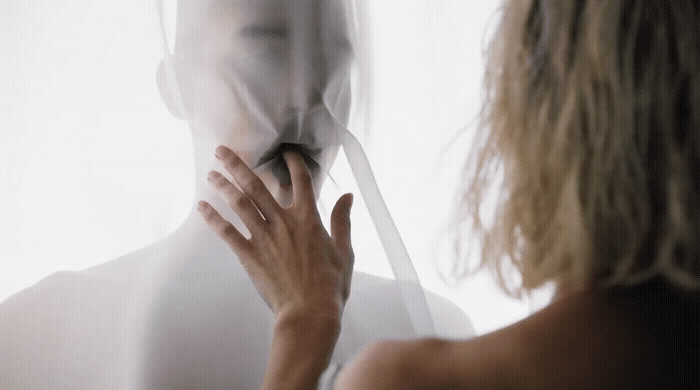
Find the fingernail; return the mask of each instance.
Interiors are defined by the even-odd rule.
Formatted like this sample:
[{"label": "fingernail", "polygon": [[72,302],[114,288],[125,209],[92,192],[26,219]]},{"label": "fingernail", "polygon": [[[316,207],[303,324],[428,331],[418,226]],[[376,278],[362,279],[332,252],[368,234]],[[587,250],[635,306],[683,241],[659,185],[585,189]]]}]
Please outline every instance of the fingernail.
[{"label": "fingernail", "polygon": [[201,211],[205,208],[206,208],[206,204],[207,205],[205,201],[199,201],[198,204],[197,208],[200,212]]},{"label": "fingernail", "polygon": [[222,146],[218,146],[215,151],[215,156],[220,159],[227,153],[227,150],[225,146],[221,145]]},{"label": "fingernail", "polygon": [[212,181],[214,180],[217,174],[215,171],[210,171],[207,176],[207,180]]}]

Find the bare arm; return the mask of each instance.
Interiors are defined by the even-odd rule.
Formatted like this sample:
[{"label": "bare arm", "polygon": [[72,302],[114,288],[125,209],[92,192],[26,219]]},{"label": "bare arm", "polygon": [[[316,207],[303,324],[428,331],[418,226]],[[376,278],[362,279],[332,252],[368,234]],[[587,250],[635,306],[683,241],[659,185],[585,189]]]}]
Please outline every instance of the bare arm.
[{"label": "bare arm", "polygon": [[[238,189],[222,175],[213,175],[212,181],[251,232],[251,238],[247,239],[206,202],[200,202],[202,215],[206,221],[235,252],[261,295],[275,314],[273,341],[262,389],[315,389],[320,376],[327,366],[339,334],[342,314],[349,292],[354,257],[350,240],[350,211],[352,196],[342,196],[331,214],[331,236],[324,230],[316,206],[311,175],[301,155],[294,153],[284,154],[292,180],[294,203],[289,209],[281,207],[267,190],[262,182],[230,149],[219,147],[216,152],[243,191]],[[422,340],[407,342],[382,342],[368,348],[340,374],[337,383],[337,389],[484,388],[507,388],[491,380],[501,378],[506,342],[507,338],[492,334],[466,342],[452,342],[437,340]]]},{"label": "bare arm", "polygon": [[331,215],[331,236],[324,228],[316,207],[312,178],[302,156],[295,152],[286,152],[284,156],[291,175],[294,203],[289,209],[280,206],[257,175],[230,149],[220,146],[217,150],[217,157],[222,160],[241,190],[237,188],[222,175],[215,172],[209,178],[249,230],[252,237],[248,239],[206,202],[200,202],[200,211],[204,219],[235,252],[261,295],[275,315],[274,336],[262,389],[314,389],[322,372],[326,369],[339,334],[342,314],[349,293],[354,257],[350,239],[350,210],[353,196],[346,194],[338,201]]},{"label": "bare arm", "polygon": [[319,378],[328,365],[340,328],[339,322],[331,318],[322,318],[300,317],[294,317],[280,318],[275,324],[274,334],[264,382],[261,389],[315,389]]}]

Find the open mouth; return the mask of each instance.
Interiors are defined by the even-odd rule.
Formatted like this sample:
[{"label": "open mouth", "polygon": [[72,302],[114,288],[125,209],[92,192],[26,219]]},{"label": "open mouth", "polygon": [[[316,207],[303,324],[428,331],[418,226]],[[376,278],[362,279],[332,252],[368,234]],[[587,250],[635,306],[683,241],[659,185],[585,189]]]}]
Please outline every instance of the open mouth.
[{"label": "open mouth", "polygon": [[312,149],[304,145],[287,143],[283,143],[275,147],[264,153],[255,166],[255,168],[271,171],[279,181],[281,185],[286,185],[291,184],[291,177],[285,161],[283,157],[283,153],[288,150],[293,150],[299,152],[302,156],[311,173],[312,177],[316,177],[320,171],[320,166],[317,160],[321,154],[321,149]]}]

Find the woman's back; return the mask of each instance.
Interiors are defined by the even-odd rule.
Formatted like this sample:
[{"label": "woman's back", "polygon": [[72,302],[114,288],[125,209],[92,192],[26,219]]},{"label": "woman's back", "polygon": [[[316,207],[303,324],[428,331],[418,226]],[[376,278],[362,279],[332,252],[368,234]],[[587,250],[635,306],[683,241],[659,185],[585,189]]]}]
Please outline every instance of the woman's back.
[{"label": "woman's back", "polygon": [[458,389],[651,389],[700,389],[700,299],[670,289],[661,282],[655,281],[635,288],[573,293],[561,297],[534,315],[501,330],[469,340],[455,341],[424,340],[408,343],[381,343],[367,349],[339,378],[339,389],[443,388]]},{"label": "woman's back", "polygon": [[661,389],[700,389],[700,301],[672,290],[661,282],[653,282],[630,289],[619,288],[607,291],[590,291],[563,296],[545,309],[512,328],[522,342],[523,362],[526,369],[521,372],[522,388],[551,389]]},{"label": "woman's back", "polygon": [[[566,286],[569,291],[539,313],[501,331],[462,345],[478,356],[496,344],[504,353],[491,357],[515,388],[700,388],[699,304],[700,286],[700,141],[698,127],[700,120],[700,2],[696,0],[600,0],[546,1],[504,1],[502,16],[487,52],[484,104],[479,135],[464,171],[468,173],[458,221],[466,223],[481,241],[480,265],[497,271],[505,287],[513,270],[520,274],[516,284],[528,291],[550,282]],[[481,217],[492,190],[498,191],[498,205],[493,222]],[[460,252],[468,260],[471,248],[466,245]],[[494,168],[502,169],[502,180]],[[458,237],[458,243],[472,243]]]}]

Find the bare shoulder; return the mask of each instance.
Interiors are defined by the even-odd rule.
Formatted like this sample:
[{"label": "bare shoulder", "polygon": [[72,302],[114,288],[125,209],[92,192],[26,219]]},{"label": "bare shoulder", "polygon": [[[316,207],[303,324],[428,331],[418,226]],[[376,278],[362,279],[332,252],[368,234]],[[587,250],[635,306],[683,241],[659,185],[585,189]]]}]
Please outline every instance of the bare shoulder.
[{"label": "bare shoulder", "polygon": [[415,341],[384,341],[373,344],[360,353],[354,361],[341,372],[336,383],[336,389],[456,389],[505,389],[516,388],[519,376],[517,371],[521,365],[520,352],[513,329],[507,328],[501,331],[468,340],[454,341],[435,339],[423,339]]},{"label": "bare shoulder", "polygon": [[700,388],[698,373],[700,342],[700,304],[648,285],[633,289],[588,292],[562,297],[540,311],[512,325],[489,334],[463,341],[425,340],[406,342],[382,342],[369,347],[339,375],[338,389],[617,389],[645,389],[668,388],[681,389]]}]

